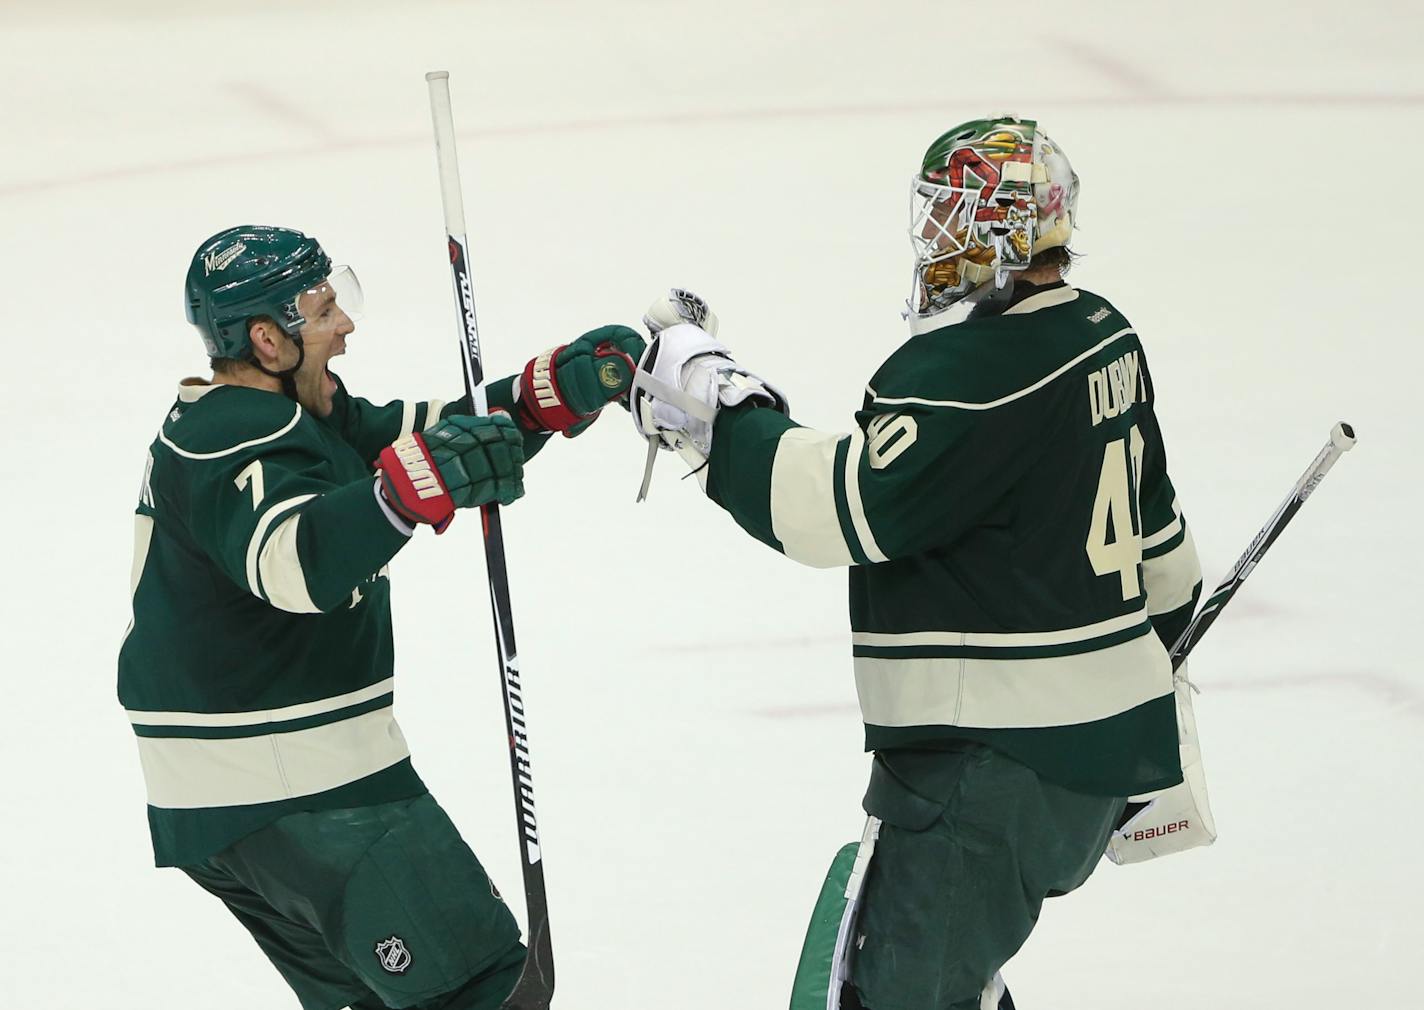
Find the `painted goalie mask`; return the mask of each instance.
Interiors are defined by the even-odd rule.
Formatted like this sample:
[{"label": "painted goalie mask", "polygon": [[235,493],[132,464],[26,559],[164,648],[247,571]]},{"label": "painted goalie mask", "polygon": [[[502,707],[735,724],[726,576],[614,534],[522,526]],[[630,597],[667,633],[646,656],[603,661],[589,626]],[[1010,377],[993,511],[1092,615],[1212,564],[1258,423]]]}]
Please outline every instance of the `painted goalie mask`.
[{"label": "painted goalie mask", "polygon": [[1079,181],[1062,149],[1037,128],[1036,121],[1007,118],[968,121],[941,135],[926,151],[920,171],[912,181],[910,238],[915,251],[914,284],[908,307],[909,316],[928,316],[943,310],[991,279],[1002,288],[1010,272],[1028,269],[1034,254],[1069,242],[1075,222]]}]

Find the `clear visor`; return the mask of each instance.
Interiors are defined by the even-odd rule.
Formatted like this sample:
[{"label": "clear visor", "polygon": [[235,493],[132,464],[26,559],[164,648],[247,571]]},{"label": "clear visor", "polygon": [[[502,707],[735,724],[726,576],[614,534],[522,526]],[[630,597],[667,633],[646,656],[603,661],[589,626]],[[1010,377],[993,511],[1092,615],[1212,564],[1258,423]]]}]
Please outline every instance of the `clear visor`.
[{"label": "clear visor", "polygon": [[915,176],[912,181],[910,236],[918,263],[932,263],[962,254],[967,250],[979,205],[979,191],[934,184]]},{"label": "clear visor", "polygon": [[360,320],[364,306],[363,292],[360,283],[353,270],[347,265],[334,266],[329,276],[319,284],[300,293],[295,300],[296,308],[304,324],[328,321],[338,314],[343,314],[353,322]]}]

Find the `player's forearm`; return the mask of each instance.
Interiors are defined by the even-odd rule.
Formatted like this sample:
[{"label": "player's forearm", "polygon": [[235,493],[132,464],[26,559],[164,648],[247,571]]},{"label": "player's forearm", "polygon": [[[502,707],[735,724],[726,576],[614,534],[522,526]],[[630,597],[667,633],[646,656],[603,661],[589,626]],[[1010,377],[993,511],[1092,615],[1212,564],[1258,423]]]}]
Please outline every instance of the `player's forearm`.
[{"label": "player's forearm", "polygon": [[1144,536],[1142,560],[1147,609],[1155,631],[1168,650],[1189,624],[1202,588],[1200,561],[1189,528],[1183,515],[1176,513],[1174,521],[1156,534]]},{"label": "player's forearm", "polygon": [[774,410],[754,406],[721,411],[716,421],[708,464],[707,495],[730,514],[741,527],[757,539],[782,553],[786,551],[774,528],[772,494],[773,469],[780,440],[786,431],[799,426],[791,418]]},{"label": "player's forearm", "polygon": [[[278,525],[261,550],[263,585],[271,602],[286,609],[330,611],[348,603],[355,589],[378,573],[410,539],[409,533],[400,530],[382,508],[371,480],[360,480],[320,495]],[[304,594],[311,606],[282,606],[296,601],[300,605]],[[285,599],[273,594],[279,587]]]},{"label": "player's forearm", "polygon": [[[516,419],[524,439],[524,457],[526,462],[540,451],[551,437],[552,432],[530,430],[520,419],[513,388],[516,375],[488,382],[484,388],[490,410],[503,410]],[[442,418],[456,414],[472,414],[473,407],[468,396],[463,396],[443,407]]]}]

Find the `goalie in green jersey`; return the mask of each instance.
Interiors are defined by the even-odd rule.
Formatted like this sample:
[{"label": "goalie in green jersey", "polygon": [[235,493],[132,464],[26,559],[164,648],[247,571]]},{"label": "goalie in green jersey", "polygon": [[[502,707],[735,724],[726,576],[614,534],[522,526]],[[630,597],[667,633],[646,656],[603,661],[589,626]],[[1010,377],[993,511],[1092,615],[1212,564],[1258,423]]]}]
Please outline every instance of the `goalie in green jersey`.
[{"label": "goalie in green jersey", "polygon": [[137,737],[156,863],[181,868],[244,924],[308,1010],[396,1007],[493,1010],[510,993],[524,960],[518,927],[475,857],[417,776],[392,708],[394,679],[388,564],[422,523],[443,532],[458,510],[521,497],[523,466],[555,431],[575,436],[595,420],[604,404],[626,395],[644,341],[628,327],[605,326],[533,358],[522,373],[487,385],[491,416],[474,417],[468,400],[373,403],[350,394],[328,366],[345,350],[361,305],[361,289],[350,269],[334,266],[317,241],[291,229],[249,226],[224,230],[198,248],[186,278],[186,306],[211,358],[213,378],[183,380],[149,451],[136,518],[132,619],[118,660],[118,693]]},{"label": "goalie in green jersey", "polygon": [[635,427],[653,446],[675,450],[693,467],[705,492],[754,538],[806,565],[850,568],[851,654],[872,770],[864,805],[870,817],[864,839],[839,857],[806,943],[792,1009],[862,1006],[868,1010],[961,1010],[1012,1006],[998,970],[1027,940],[1045,897],[1076,889],[1102,857],[1129,797],[1181,783],[1174,680],[1167,648],[1188,623],[1201,585],[1197,556],[1168,474],[1145,353],[1132,326],[1108,300],[1065,283],[1079,184],[1066,155],[1031,119],[969,121],[943,134],[927,150],[912,185],[913,290],[907,309],[911,337],[875,372],[849,434],[818,431],[792,421],[784,392],[738,364],[718,338],[718,320],[702,300],[680,289],[655,302],[644,319],[653,336],[633,384]]}]

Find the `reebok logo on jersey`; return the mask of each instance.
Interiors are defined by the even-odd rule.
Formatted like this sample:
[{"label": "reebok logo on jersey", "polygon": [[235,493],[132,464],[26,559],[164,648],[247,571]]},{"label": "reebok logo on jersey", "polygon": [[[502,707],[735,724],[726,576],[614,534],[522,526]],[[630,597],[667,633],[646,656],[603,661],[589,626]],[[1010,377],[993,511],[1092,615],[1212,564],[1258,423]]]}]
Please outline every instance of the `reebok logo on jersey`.
[{"label": "reebok logo on jersey", "polygon": [[1088,321],[1095,324],[1103,321],[1111,314],[1111,310],[1106,307],[1102,307],[1087,317]]},{"label": "reebok logo on jersey", "polygon": [[245,243],[239,242],[225,250],[210,252],[203,257],[205,276],[224,270],[239,256],[247,249]]},{"label": "reebok logo on jersey", "polygon": [[427,499],[440,496],[443,492],[439,479],[431,465],[429,458],[413,435],[408,435],[391,444],[396,456],[420,499]]}]

